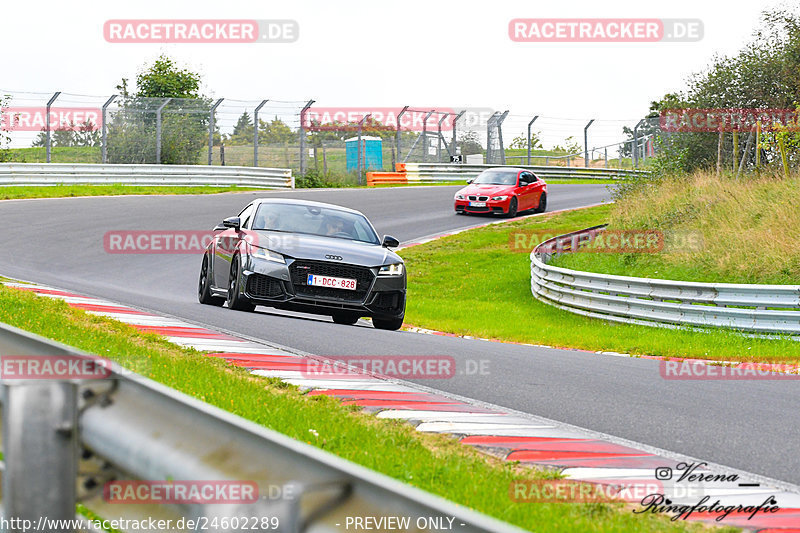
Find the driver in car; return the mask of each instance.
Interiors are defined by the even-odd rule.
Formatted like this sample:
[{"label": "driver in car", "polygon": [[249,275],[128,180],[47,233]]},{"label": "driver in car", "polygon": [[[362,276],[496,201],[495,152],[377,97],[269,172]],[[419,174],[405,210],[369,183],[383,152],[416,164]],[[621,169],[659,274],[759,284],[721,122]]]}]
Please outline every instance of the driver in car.
[{"label": "driver in car", "polygon": [[325,236],[331,236],[337,233],[344,233],[344,221],[337,217],[327,216],[323,224]]}]

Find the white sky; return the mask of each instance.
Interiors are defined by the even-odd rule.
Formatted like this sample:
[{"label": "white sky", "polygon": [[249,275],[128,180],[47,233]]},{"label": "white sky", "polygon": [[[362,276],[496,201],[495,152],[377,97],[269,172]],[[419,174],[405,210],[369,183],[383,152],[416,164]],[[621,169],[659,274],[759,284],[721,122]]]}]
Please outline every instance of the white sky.
[{"label": "white sky", "polygon": [[[581,139],[584,121],[596,117],[591,144],[621,136],[621,124],[632,124],[646,112],[650,101],[681,88],[688,74],[706,66],[714,53],[733,54],[750,36],[762,11],[774,2],[687,1],[653,2],[572,0],[568,2],[502,1],[484,2],[413,0],[390,2],[352,0],[288,2],[221,0],[164,1],[140,0],[125,3],[102,1],[62,2],[4,2],[0,44],[3,66],[0,90],[51,93],[55,91],[92,95],[110,95],[122,76],[134,79],[137,70],[163,52],[203,75],[206,95],[244,100],[276,99],[316,101],[316,106],[483,107],[511,111],[517,118],[507,120],[503,135],[508,139],[524,131],[525,117],[537,114],[551,118],[579,120],[540,120],[539,127],[552,142],[572,134]],[[104,41],[102,29],[106,19],[295,19],[300,27],[300,40],[290,44],[111,44]],[[547,18],[572,18],[700,18],[704,23],[704,40],[690,43],[569,43],[547,44],[511,42],[507,28],[511,18]]]}]

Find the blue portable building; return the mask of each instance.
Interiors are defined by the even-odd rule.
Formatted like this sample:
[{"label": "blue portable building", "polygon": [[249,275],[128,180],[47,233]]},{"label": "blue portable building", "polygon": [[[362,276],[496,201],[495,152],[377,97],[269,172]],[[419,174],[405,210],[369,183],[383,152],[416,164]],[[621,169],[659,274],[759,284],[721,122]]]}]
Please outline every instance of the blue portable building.
[{"label": "blue portable building", "polygon": [[[378,137],[368,136],[361,136],[362,152],[362,170],[377,170],[379,171],[383,169],[382,151],[382,139]],[[346,167],[347,171],[357,171],[358,167],[358,137],[354,137],[345,140],[346,150]]]}]

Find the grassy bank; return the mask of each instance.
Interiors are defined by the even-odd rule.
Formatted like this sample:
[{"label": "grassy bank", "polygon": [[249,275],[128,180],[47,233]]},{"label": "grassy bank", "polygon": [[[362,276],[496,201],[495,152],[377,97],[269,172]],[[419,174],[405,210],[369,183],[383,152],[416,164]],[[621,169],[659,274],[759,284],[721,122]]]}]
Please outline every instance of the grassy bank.
[{"label": "grassy bank", "polygon": [[[664,180],[650,186],[642,187],[620,198],[608,215],[609,229],[657,230],[675,244],[660,253],[595,254],[587,253],[564,255],[552,264],[569,268],[621,275],[692,281],[741,283],[800,284],[800,248],[797,241],[800,223],[800,180],[797,176],[787,179],[764,176],[737,179],[729,176],[718,177],[707,173],[697,173],[688,177]],[[681,246],[691,234],[698,246]]]},{"label": "grassy bank", "polygon": [[[516,231],[542,231],[553,234],[563,233],[603,223],[608,220],[615,207],[607,205],[598,207],[530,218],[468,231],[401,251],[409,272],[406,324],[466,335],[512,341],[602,351],[613,351],[636,354],[733,360],[774,361],[800,361],[800,341],[755,339],[725,330],[706,332],[657,328],[610,323],[573,314],[539,302],[531,295],[529,248],[515,249],[513,245]],[[577,256],[598,256],[602,254],[573,254]]]},{"label": "grassy bank", "polygon": [[203,401],[412,485],[530,530],[538,530],[544,525],[550,530],[575,531],[660,532],[700,530],[698,525],[672,523],[661,517],[634,515],[615,504],[581,505],[518,503],[509,499],[509,486],[512,481],[553,477],[552,473],[538,472],[483,455],[447,436],[417,433],[411,426],[400,421],[377,419],[326,396],[308,396],[277,380],[253,376],[243,369],[229,366],[221,359],[207,357],[196,351],[180,348],[155,335],[141,333],[127,325],[86,314],[63,303],[0,286],[0,321],[114,360],[132,370]]}]

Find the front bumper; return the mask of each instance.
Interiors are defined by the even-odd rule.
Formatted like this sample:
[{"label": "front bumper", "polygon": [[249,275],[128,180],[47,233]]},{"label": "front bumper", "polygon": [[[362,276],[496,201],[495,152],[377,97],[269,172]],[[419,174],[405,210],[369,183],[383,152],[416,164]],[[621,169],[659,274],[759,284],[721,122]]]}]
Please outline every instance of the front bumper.
[{"label": "front bumper", "polygon": [[486,206],[482,207],[469,206],[469,204],[475,202],[466,199],[464,200],[454,200],[454,208],[456,212],[473,213],[487,213],[504,214],[508,213],[511,196],[503,200],[499,201],[495,201],[488,199],[484,202]]},{"label": "front bumper", "polygon": [[[361,313],[361,316],[399,317],[404,316],[406,292],[406,276],[377,276],[378,267],[371,268],[330,262],[287,259],[287,266],[264,260],[249,258],[246,268],[242,271],[242,294],[253,303],[282,309],[319,314],[328,314],[345,311]],[[357,279],[356,291],[306,285],[307,274],[327,275]]]}]

